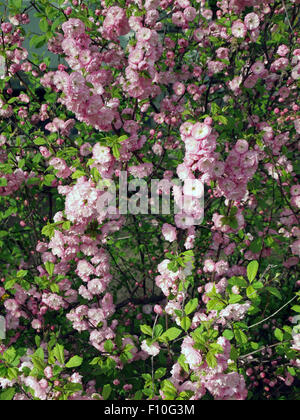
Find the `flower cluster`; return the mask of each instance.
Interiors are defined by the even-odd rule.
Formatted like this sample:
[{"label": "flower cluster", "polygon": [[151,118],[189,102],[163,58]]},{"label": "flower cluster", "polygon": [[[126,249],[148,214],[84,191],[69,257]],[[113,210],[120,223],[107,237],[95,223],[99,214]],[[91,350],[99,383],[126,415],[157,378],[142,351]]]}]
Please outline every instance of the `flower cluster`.
[{"label": "flower cluster", "polygon": [[[300,108],[297,103],[300,69],[300,39],[297,29],[300,1],[266,2],[262,0],[153,0],[118,2],[61,2],[57,5],[38,0],[28,6],[27,13],[38,12],[40,34],[27,32],[28,17],[15,2],[8,2],[1,24],[0,74],[0,400],[73,400],[142,399],[199,400],[292,399],[297,393],[299,367],[299,313],[300,207],[299,163]],[[124,172],[129,179],[127,195],[124,199],[120,179]],[[37,55],[46,44],[51,55]],[[153,211],[151,216],[142,210],[144,204]],[[152,196],[143,193],[151,183]],[[115,186],[118,203],[109,187]],[[120,210],[125,203],[127,214]]]}]

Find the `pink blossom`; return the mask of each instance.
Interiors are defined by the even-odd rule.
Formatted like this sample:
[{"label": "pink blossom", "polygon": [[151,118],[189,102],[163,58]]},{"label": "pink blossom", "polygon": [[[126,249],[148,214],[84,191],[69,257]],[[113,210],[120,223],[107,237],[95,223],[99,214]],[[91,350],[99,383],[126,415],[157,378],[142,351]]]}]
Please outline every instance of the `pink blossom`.
[{"label": "pink blossom", "polygon": [[175,241],[177,237],[177,233],[176,228],[169,224],[164,224],[162,228],[162,232],[165,239],[166,240],[170,242],[171,242]]},{"label": "pink blossom", "polygon": [[158,343],[156,343],[156,342],[150,345],[148,345],[146,340],[144,340],[141,345],[142,350],[149,354],[149,355],[154,357],[158,355],[160,351],[160,347]]},{"label": "pink blossom", "polygon": [[238,20],[234,22],[232,26],[232,32],[233,36],[237,37],[238,38],[244,38],[247,32],[246,26],[244,24],[241,20]]},{"label": "pink blossom", "polygon": [[259,27],[260,21],[259,16],[255,13],[250,13],[248,14],[247,14],[244,21],[247,28],[248,29],[252,31],[258,28]]}]

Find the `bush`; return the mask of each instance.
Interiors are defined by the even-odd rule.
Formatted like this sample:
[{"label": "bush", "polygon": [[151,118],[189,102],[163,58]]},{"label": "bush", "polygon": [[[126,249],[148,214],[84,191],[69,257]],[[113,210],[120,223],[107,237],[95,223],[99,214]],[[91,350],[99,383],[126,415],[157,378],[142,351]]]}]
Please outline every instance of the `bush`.
[{"label": "bush", "polygon": [[[298,275],[300,250],[299,116],[300,40],[297,30],[300,0],[281,1],[243,0],[164,0],[38,1],[9,0],[2,8],[0,56],[0,279],[0,400],[90,400],[94,399],[179,400],[299,400],[300,300]],[[37,30],[31,26],[31,19],[40,22]]]}]

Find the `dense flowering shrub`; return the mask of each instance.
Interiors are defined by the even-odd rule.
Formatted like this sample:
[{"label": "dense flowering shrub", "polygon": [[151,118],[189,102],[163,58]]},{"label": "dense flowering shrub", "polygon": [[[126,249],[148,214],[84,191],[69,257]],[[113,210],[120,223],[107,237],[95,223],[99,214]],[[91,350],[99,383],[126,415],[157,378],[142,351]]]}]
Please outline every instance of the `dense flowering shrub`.
[{"label": "dense flowering shrub", "polygon": [[[35,1],[9,0],[2,10],[0,54],[0,279],[0,314],[5,318],[0,327],[0,400],[76,400],[109,399],[194,400],[299,399],[300,301],[298,272],[300,252],[300,172],[299,153],[300,117],[298,101],[300,72],[299,0],[169,0]],[[130,180],[144,180],[147,188],[155,178],[164,181],[156,189],[164,201],[167,189],[172,187],[171,201],[182,209],[178,214],[121,211],[117,204],[108,208],[98,206],[106,191],[98,185],[117,181],[124,172]],[[31,32],[30,21],[33,14],[39,19],[40,34]],[[176,185],[175,181],[195,180],[194,187]],[[187,198],[188,206],[180,207],[181,197]],[[204,207],[197,201],[204,192]],[[143,196],[136,194],[136,207]],[[154,203],[147,196],[146,207]]]}]

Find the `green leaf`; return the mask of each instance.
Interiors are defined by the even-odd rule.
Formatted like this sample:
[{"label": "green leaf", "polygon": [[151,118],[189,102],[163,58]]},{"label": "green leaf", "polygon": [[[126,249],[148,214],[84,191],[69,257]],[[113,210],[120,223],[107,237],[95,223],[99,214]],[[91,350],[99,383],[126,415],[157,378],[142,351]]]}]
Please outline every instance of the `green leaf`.
[{"label": "green leaf", "polygon": [[0,187],[4,187],[7,186],[7,179],[5,178],[0,178]]},{"label": "green leaf", "polygon": [[34,356],[36,356],[43,360],[44,362],[44,351],[40,346],[34,354]]},{"label": "green leaf", "polygon": [[59,294],[60,290],[58,284],[54,283],[50,284],[50,289],[52,293]]},{"label": "green leaf", "polygon": [[294,305],[291,309],[296,312],[299,313],[300,313],[300,305]]},{"label": "green leaf", "polygon": [[118,141],[121,143],[122,142],[128,139],[128,135],[122,135],[124,136],[119,137]]},{"label": "green leaf", "polygon": [[278,289],[277,289],[274,287],[268,287],[265,289],[269,291],[269,292],[280,300],[282,300],[282,296]]},{"label": "green leaf", "polygon": [[86,175],[84,171],[82,170],[76,170],[72,175],[72,179],[78,179]]},{"label": "green leaf", "polygon": [[7,375],[9,380],[18,379],[19,375],[19,370],[16,368],[8,368],[7,373]]},{"label": "green leaf", "polygon": [[276,328],[274,332],[275,337],[280,341],[283,341],[284,337],[284,333],[278,328]]},{"label": "green leaf", "polygon": [[55,176],[53,174],[49,174],[45,176],[43,181],[43,185],[45,185],[49,187],[51,187],[54,180],[55,180]]},{"label": "green leaf", "polygon": [[162,325],[158,324],[154,327],[154,338],[157,338],[161,336],[163,332],[163,328]]},{"label": "green leaf", "polygon": [[189,374],[189,366],[186,362],[185,357],[182,353],[178,359],[178,362],[184,371]]},{"label": "green leaf", "polygon": [[162,367],[157,370],[156,371],[154,375],[154,379],[156,380],[162,378],[164,376],[165,376],[167,369]]},{"label": "green leaf", "polygon": [[261,289],[265,288],[264,287],[264,284],[261,282],[258,281],[253,283],[253,287],[258,290]]},{"label": "green leaf", "polygon": [[107,340],[104,344],[104,350],[109,353],[111,353],[114,347],[114,345],[112,341],[111,340]]},{"label": "green leaf", "polygon": [[70,221],[66,221],[62,224],[62,228],[65,230],[69,230],[71,227],[71,223]]},{"label": "green leaf", "polygon": [[44,227],[42,230],[42,234],[45,236],[49,237],[51,239],[53,236],[55,231],[55,227],[51,224],[49,224],[45,226]]},{"label": "green leaf", "polygon": [[175,273],[177,272],[179,267],[177,261],[171,261],[168,265],[168,269],[171,271]]},{"label": "green leaf", "polygon": [[137,401],[141,401],[143,398],[143,393],[140,389],[140,391],[138,391],[135,393],[134,400]]},{"label": "green leaf", "polygon": [[10,347],[4,352],[3,356],[5,361],[6,361],[10,364],[12,364],[16,357],[16,349],[15,351],[14,347]]},{"label": "green leaf", "polygon": [[222,124],[226,125],[228,124],[228,120],[225,116],[219,115],[215,117],[217,121],[221,122]]},{"label": "green leaf", "polygon": [[47,18],[42,18],[39,23],[39,26],[42,32],[47,32],[49,27],[48,21]]},{"label": "green leaf", "polygon": [[225,308],[226,304],[217,299],[211,299],[207,304],[207,310],[210,311],[219,311]]},{"label": "green leaf", "polygon": [[60,364],[64,365],[65,361],[64,352],[64,346],[57,344],[54,349],[53,352],[55,357]]},{"label": "green leaf", "polygon": [[43,359],[38,356],[34,355],[32,357],[32,361],[35,367],[39,373],[43,374],[44,370],[46,367],[47,366]]},{"label": "green leaf", "polygon": [[101,358],[99,357],[97,357],[93,359],[89,364],[92,366],[98,365],[99,363],[100,361],[101,363]]},{"label": "green leaf", "polygon": [[9,401],[13,400],[13,398],[16,392],[15,388],[9,388],[0,393],[0,401]]},{"label": "green leaf", "polygon": [[45,44],[47,41],[47,40],[46,36],[42,35],[42,36],[37,35],[33,35],[33,36],[30,41],[30,47],[38,49],[45,45]]},{"label": "green leaf", "polygon": [[178,328],[174,327],[173,327],[171,328],[170,328],[159,337],[159,340],[162,341],[172,341],[179,337],[182,332],[182,330]]},{"label": "green leaf", "polygon": [[151,327],[147,325],[143,324],[145,325],[141,325],[140,328],[143,333],[152,337],[153,333],[153,331]]},{"label": "green leaf", "polygon": [[167,400],[174,400],[177,394],[177,390],[175,386],[168,380],[164,380],[161,388]]},{"label": "green leaf", "polygon": [[256,239],[252,242],[250,246],[250,250],[254,253],[257,253],[261,251],[263,247],[263,243],[262,238],[258,238]]},{"label": "green leaf", "polygon": [[189,315],[197,309],[198,305],[198,299],[196,298],[194,298],[185,305],[185,309],[184,310],[186,315]]},{"label": "green leaf", "polygon": [[242,288],[246,288],[248,285],[247,281],[242,277],[233,277],[228,280],[229,285],[233,286],[237,286]]},{"label": "green leaf", "polygon": [[238,229],[238,227],[239,227],[237,218],[234,216],[230,216],[229,219],[229,226],[234,230]]},{"label": "green leaf", "polygon": [[111,385],[107,384],[106,385],[105,384],[103,388],[102,395],[104,400],[108,400],[111,394],[112,390]]},{"label": "green leaf", "polygon": [[208,366],[214,369],[217,365],[217,360],[214,352],[213,351],[209,351],[207,354],[206,359],[206,363],[207,361]]},{"label": "green leaf", "polygon": [[212,103],[211,104],[211,111],[212,115],[216,115],[219,111],[220,113],[220,109],[218,105],[214,102]]},{"label": "green leaf", "polygon": [[119,159],[121,155],[120,154],[119,146],[116,144],[115,143],[112,147],[113,155],[117,160]]},{"label": "green leaf", "polygon": [[234,331],[235,337],[237,342],[242,345],[247,344],[248,340],[248,338],[246,334],[241,330],[239,328],[235,328]]},{"label": "green leaf", "polygon": [[101,179],[101,176],[97,168],[95,167],[94,166],[91,170],[91,173],[96,183],[97,182]]},{"label": "green leaf", "polygon": [[73,368],[78,367],[82,365],[83,360],[82,358],[78,356],[75,356],[73,357],[67,362],[66,367],[69,368]]},{"label": "green leaf", "polygon": [[234,304],[239,303],[242,299],[243,301],[243,297],[240,295],[236,295],[232,294],[231,296],[230,294],[229,304]]},{"label": "green leaf", "polygon": [[52,277],[54,273],[54,269],[55,267],[54,263],[47,261],[45,264],[46,271],[47,271],[50,276],[51,277]]},{"label": "green leaf", "polygon": [[17,278],[21,278],[25,277],[28,273],[28,270],[20,270],[17,274]]},{"label": "green leaf", "polygon": [[67,383],[64,387],[64,391],[71,394],[71,395],[79,391],[82,391],[82,385],[77,383]]},{"label": "green leaf", "polygon": [[191,321],[189,317],[183,317],[181,321],[181,326],[183,329],[183,330],[187,332],[188,331],[190,327],[192,322]]},{"label": "green leaf", "polygon": [[9,7],[11,8],[20,10],[22,6],[22,0],[9,0]]},{"label": "green leaf", "polygon": [[46,144],[46,139],[43,138],[43,137],[39,137],[33,140],[35,145],[41,146]]},{"label": "green leaf", "polygon": [[17,279],[9,279],[11,280],[7,280],[5,283],[5,289],[8,290],[12,289],[16,283],[17,281]]},{"label": "green leaf", "polygon": [[252,283],[256,277],[258,270],[259,266],[258,261],[254,260],[255,261],[250,262],[247,267],[247,276],[250,283]]},{"label": "green leaf", "polygon": [[257,293],[256,290],[252,287],[254,286],[249,286],[246,291],[247,297],[250,299],[255,299],[257,297]]},{"label": "green leaf", "polygon": [[223,332],[223,336],[230,341],[234,338],[234,334],[232,330],[227,329]]},{"label": "green leaf", "polygon": [[41,342],[41,338],[39,336],[35,336],[35,343],[37,347],[39,347]]}]

